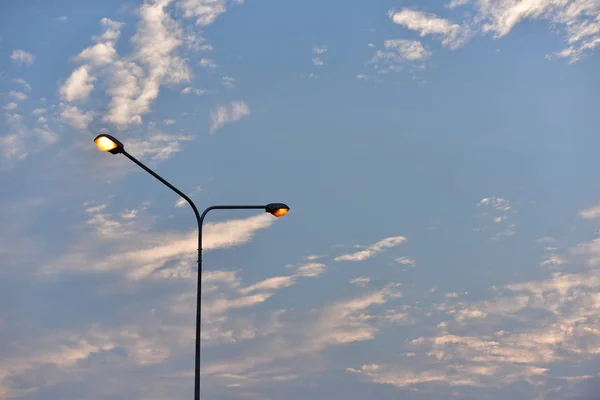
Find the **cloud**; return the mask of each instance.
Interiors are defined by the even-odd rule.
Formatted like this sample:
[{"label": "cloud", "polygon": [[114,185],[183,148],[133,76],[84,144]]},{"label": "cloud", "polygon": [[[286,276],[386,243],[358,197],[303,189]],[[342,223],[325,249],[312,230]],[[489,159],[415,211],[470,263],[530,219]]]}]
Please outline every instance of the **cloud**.
[{"label": "cloud", "polygon": [[163,120],[163,122],[165,125],[172,125],[177,121],[170,119],[167,119]]},{"label": "cloud", "polygon": [[371,278],[365,277],[357,277],[359,278],[355,278],[350,281],[351,283],[361,287],[365,287],[366,286],[371,282]]},{"label": "cloud", "polygon": [[235,79],[231,77],[227,76],[223,76],[225,77],[222,77],[222,84],[228,89],[233,89],[235,86]]},{"label": "cloud", "polygon": [[115,47],[116,42],[120,36],[121,30],[123,24],[103,17],[100,22],[105,28],[104,34],[93,38],[96,44],[81,51],[74,59],[85,62],[95,67],[101,67],[109,64],[116,60],[118,56]]},{"label": "cloud", "polygon": [[[289,370],[292,365],[296,366],[291,373],[296,374],[312,367],[313,363],[298,362],[306,359],[305,357],[321,353],[326,348],[375,339],[379,331],[376,321],[386,321],[366,312],[371,308],[383,305],[392,299],[401,297],[397,284],[390,284],[381,289],[362,294],[356,297],[338,300],[312,310],[304,318],[298,319],[285,318],[289,313],[285,310],[275,313],[267,328],[262,332],[267,341],[260,346],[255,347],[251,353],[234,359],[210,363],[204,367],[203,372],[215,379],[219,379],[224,386],[234,381],[238,377],[243,378],[245,383],[251,383],[256,375],[267,374],[272,368],[277,368],[280,375]],[[285,364],[276,362],[286,360]]]},{"label": "cloud", "polygon": [[403,265],[411,265],[415,264],[415,260],[409,257],[398,257],[400,258],[396,258],[395,261],[396,262]]},{"label": "cloud", "polygon": [[552,26],[563,25],[569,47],[555,53],[548,58],[568,58],[570,62],[576,62],[587,53],[596,48],[600,43],[600,9],[595,1],[583,0],[562,1],[558,0],[547,0],[515,2],[511,0],[486,1],[477,2],[478,10],[477,21],[481,26],[482,32],[489,32],[494,34],[494,38],[500,38],[508,34],[516,25],[525,20],[537,20],[541,19],[549,21]]},{"label": "cloud", "polygon": [[72,72],[70,76],[60,88],[60,93],[63,99],[69,102],[78,101],[86,101],[90,94],[94,88],[94,82],[96,78],[90,74],[89,66],[83,65]]},{"label": "cloud", "polygon": [[446,7],[451,9],[454,8],[462,6],[467,4],[471,0],[451,0],[450,3],[448,3]]},{"label": "cloud", "polygon": [[556,254],[550,254],[545,260],[540,263],[541,266],[558,265],[562,265],[567,264],[567,261],[562,257]]},{"label": "cloud", "polygon": [[32,115],[39,116],[47,113],[47,110],[44,108],[37,108],[32,111]]},{"label": "cloud", "polygon": [[488,206],[500,211],[507,211],[511,209],[511,206],[509,201],[505,199],[501,198],[492,197],[490,198],[484,198],[477,204],[480,206]]},{"label": "cloud", "polygon": [[128,150],[141,159],[154,161],[165,160],[181,150],[181,142],[193,140],[193,136],[179,135],[169,135],[159,131],[151,127],[149,135],[142,138],[131,139],[127,143]]},{"label": "cloud", "polygon": [[21,92],[14,91],[10,91],[9,94],[10,96],[14,98],[18,101],[23,101],[27,99],[28,97],[27,95]]},{"label": "cloud", "polygon": [[409,29],[418,32],[421,37],[432,35],[435,37],[439,37],[444,45],[452,49],[460,47],[468,38],[470,33],[469,29],[460,25],[456,24],[432,14],[410,9],[404,9],[399,12],[391,10],[387,13],[394,23],[404,26]]},{"label": "cloud", "polygon": [[27,91],[31,91],[32,88],[31,87],[28,82],[21,78],[18,78],[14,79],[14,82],[23,86]]},{"label": "cloud", "polygon": [[324,62],[321,57],[324,54],[328,51],[328,47],[326,46],[314,46],[312,50],[315,55],[316,55],[312,60],[313,64],[317,66],[323,66]]},{"label": "cloud", "polygon": [[56,18],[58,19],[57,20],[60,22],[67,22],[68,20],[68,16],[61,16]]},{"label": "cloud", "polygon": [[206,92],[206,90],[198,89],[194,89],[191,87],[187,87],[183,89],[182,89],[181,93],[184,94],[188,94],[193,93],[199,96],[205,94]]},{"label": "cloud", "polygon": [[226,12],[226,4],[225,0],[181,0],[176,4],[183,10],[185,18],[192,18],[196,19],[195,24],[201,26],[206,26],[212,24],[220,14]]},{"label": "cloud", "polygon": [[146,2],[139,9],[140,22],[138,23],[136,32],[131,41],[134,49],[134,53],[130,60],[118,60],[113,63],[110,76],[108,93],[111,98],[108,112],[104,117],[105,121],[121,127],[125,127],[131,124],[141,124],[143,115],[149,111],[152,102],[157,98],[162,84],[174,84],[191,81],[192,73],[186,63],[176,52],[182,43],[182,30],[176,21],[171,17],[166,8],[172,1],[162,0],[155,3]]},{"label": "cloud", "polygon": [[373,257],[389,248],[397,247],[398,246],[406,241],[406,238],[402,236],[398,236],[396,237],[390,237],[382,240],[368,247],[364,250],[354,253],[342,255],[335,258],[334,261],[363,261]]},{"label": "cloud", "polygon": [[[381,73],[394,72],[399,72],[407,62],[417,62],[424,61],[431,56],[431,52],[422,45],[419,41],[401,39],[387,40],[383,43],[387,51],[377,50],[375,54],[369,62],[373,68]],[[366,75],[359,73],[358,79],[367,79]]]},{"label": "cloud", "polygon": [[215,61],[211,59],[206,58],[202,58],[199,63],[199,65],[206,68],[215,69],[217,68],[217,65]]},{"label": "cloud", "polygon": [[585,209],[579,212],[579,216],[582,218],[587,219],[595,219],[600,218],[600,204],[590,207]]},{"label": "cloud", "polygon": [[2,157],[5,161],[10,162],[18,160],[25,158],[28,154],[25,149],[25,146],[23,140],[23,135],[19,133],[12,133],[14,134],[5,135],[0,138],[0,148]]},{"label": "cloud", "polygon": [[504,237],[515,235],[515,224],[509,222],[509,219],[506,213],[515,211],[508,200],[502,198],[492,197],[488,198],[484,198],[479,201],[478,206],[485,210],[482,214],[484,219],[493,223],[493,227],[486,224],[481,228],[475,229],[478,231],[491,231],[491,239],[497,241]]},{"label": "cloud", "polygon": [[63,121],[75,128],[82,130],[86,130],[89,124],[94,118],[94,113],[91,111],[85,112],[81,110],[75,106],[68,105],[63,107],[63,109],[60,115]]},{"label": "cloud", "polygon": [[57,142],[58,138],[56,134],[47,128],[35,128],[34,131],[36,136],[44,142],[50,144]]},{"label": "cloud", "polygon": [[[42,269],[41,274],[53,274],[63,271],[78,271],[99,272],[120,271],[130,280],[155,279],[187,279],[193,276],[194,262],[197,250],[197,229],[183,233],[165,233],[155,234],[148,232],[148,225],[144,226],[142,221],[123,219],[121,215],[108,214],[102,209],[87,210],[91,215],[88,223],[99,235],[90,239],[89,248],[86,241],[76,245],[69,254],[53,263],[49,263]],[[238,246],[249,242],[257,231],[268,228],[276,219],[270,215],[264,214],[258,216],[242,219],[205,224],[203,232],[203,247],[204,251]],[[109,253],[93,251],[104,247],[99,245],[103,240],[106,247],[119,242],[119,252]],[[176,260],[183,263],[173,265]]]},{"label": "cloud", "polygon": [[[528,393],[537,394],[546,389],[564,389],[561,374],[570,375],[581,369],[572,367],[583,362],[597,361],[600,353],[600,332],[597,328],[600,318],[597,313],[600,285],[597,268],[600,245],[593,241],[574,246],[570,252],[587,261],[593,268],[571,273],[555,272],[548,278],[510,283],[501,288],[491,288],[492,297],[482,301],[446,303],[436,308],[440,313],[437,322],[436,333],[411,340],[406,346],[414,355],[409,368],[404,362],[368,364],[358,368],[347,368],[348,372],[362,375],[372,382],[412,388],[428,383],[436,383],[439,388],[451,387],[457,397],[464,396],[466,388],[519,388],[519,396],[528,397]],[[572,379],[586,379],[584,375]],[[564,260],[555,265],[562,265]]]},{"label": "cloud", "polygon": [[16,49],[18,50],[15,50],[11,53],[10,58],[20,64],[25,64],[29,65],[33,64],[34,60],[35,60],[35,56],[28,52],[20,49]]},{"label": "cloud", "polygon": [[314,263],[309,263],[302,265],[297,268],[295,276],[310,277],[315,277],[320,275],[324,273],[327,268],[325,264],[320,263],[316,263],[312,262]]},{"label": "cloud", "polygon": [[14,102],[9,102],[11,103],[8,103],[3,107],[4,109],[9,111],[14,110],[18,107],[18,104]]},{"label": "cloud", "polygon": [[249,106],[243,101],[235,101],[227,105],[221,105],[216,109],[210,112],[211,121],[210,128],[210,132],[214,134],[219,129],[226,124],[238,121],[251,115]]}]

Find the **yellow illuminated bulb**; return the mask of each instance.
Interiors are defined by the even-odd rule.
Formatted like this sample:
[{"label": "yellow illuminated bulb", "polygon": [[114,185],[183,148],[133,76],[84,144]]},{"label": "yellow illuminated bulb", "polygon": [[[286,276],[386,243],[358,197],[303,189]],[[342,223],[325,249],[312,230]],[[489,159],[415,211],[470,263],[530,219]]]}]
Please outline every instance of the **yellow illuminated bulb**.
[{"label": "yellow illuminated bulb", "polygon": [[273,215],[278,218],[281,217],[285,216],[289,211],[289,209],[285,208],[280,208],[272,212],[272,216]]},{"label": "yellow illuminated bulb", "polygon": [[99,150],[106,152],[108,152],[117,148],[118,147],[117,143],[116,143],[109,138],[105,136],[100,136],[96,138],[95,143]]}]

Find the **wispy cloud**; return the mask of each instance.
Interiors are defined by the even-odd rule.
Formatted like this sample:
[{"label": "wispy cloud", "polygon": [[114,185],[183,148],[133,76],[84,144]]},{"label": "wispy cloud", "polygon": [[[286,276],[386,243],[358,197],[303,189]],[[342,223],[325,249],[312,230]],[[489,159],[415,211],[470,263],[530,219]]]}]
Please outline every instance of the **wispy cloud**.
[{"label": "wispy cloud", "polygon": [[249,106],[243,101],[235,101],[227,105],[220,105],[216,110],[211,110],[210,115],[211,118],[210,131],[213,134],[227,123],[235,122],[247,117],[251,114]]},{"label": "wispy cloud", "polygon": [[[397,72],[401,71],[408,62],[418,63],[424,61],[431,56],[431,52],[422,45],[419,41],[400,39],[387,40],[383,43],[386,50],[377,50],[375,54],[369,62],[378,73]],[[366,79],[366,75],[362,74],[357,79]]]},{"label": "wispy cloud", "polygon": [[429,35],[440,38],[443,44],[449,48],[454,49],[462,45],[468,38],[470,33],[469,29],[433,14],[410,9],[404,9],[398,12],[394,10],[390,10],[388,14],[394,23],[404,26],[409,29],[417,32],[422,37]]},{"label": "wispy cloud", "polygon": [[364,250],[358,252],[342,255],[335,258],[334,261],[363,261],[373,257],[389,248],[397,247],[398,246],[406,241],[406,238],[402,236],[395,237],[390,237],[382,240],[374,244],[369,246]]},{"label": "wispy cloud", "polygon": [[10,58],[20,64],[25,64],[30,65],[34,63],[35,57],[34,55],[26,51],[20,49],[16,49],[18,50],[15,50],[11,53]]},{"label": "wispy cloud", "polygon": [[328,47],[326,46],[317,46],[312,48],[312,50],[315,55],[315,56],[312,60],[313,64],[317,66],[322,66],[324,65],[324,61],[322,60],[322,56],[328,51]]},{"label": "wispy cloud", "polygon": [[587,219],[595,219],[600,218],[600,204],[598,204],[585,209],[584,209],[579,212],[579,216],[582,218]]},{"label": "wispy cloud", "polygon": [[86,130],[94,118],[94,113],[90,111],[86,112],[81,110],[76,106],[67,105],[63,107],[60,115],[62,120],[66,123],[77,129]]},{"label": "wispy cloud", "polygon": [[20,85],[27,91],[31,91],[32,89],[32,88],[29,83],[25,80],[21,78],[17,78],[13,80],[15,81],[14,82]]}]

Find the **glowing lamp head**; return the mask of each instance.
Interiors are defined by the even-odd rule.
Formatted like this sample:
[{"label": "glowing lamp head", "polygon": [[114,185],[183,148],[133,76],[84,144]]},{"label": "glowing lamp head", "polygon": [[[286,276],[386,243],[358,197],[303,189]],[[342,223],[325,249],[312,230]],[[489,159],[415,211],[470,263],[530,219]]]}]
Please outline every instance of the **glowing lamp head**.
[{"label": "glowing lamp head", "polygon": [[112,154],[118,154],[123,152],[124,148],[123,144],[115,138],[109,135],[103,134],[96,136],[94,141],[99,150],[105,152],[109,152]]},{"label": "glowing lamp head", "polygon": [[266,212],[271,214],[277,218],[285,216],[289,211],[290,209],[286,204],[280,203],[271,203],[266,206],[265,209]]}]

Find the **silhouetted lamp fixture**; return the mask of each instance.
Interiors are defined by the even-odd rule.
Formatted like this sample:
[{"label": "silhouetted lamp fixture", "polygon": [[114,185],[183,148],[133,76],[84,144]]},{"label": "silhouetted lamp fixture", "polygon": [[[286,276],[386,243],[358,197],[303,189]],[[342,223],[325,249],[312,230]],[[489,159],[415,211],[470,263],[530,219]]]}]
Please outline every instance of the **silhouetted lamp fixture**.
[{"label": "silhouetted lamp fixture", "polygon": [[123,144],[119,140],[108,134],[102,134],[96,137],[94,141],[99,150],[113,154],[122,154],[149,173],[184,199],[191,207],[195,214],[198,226],[198,269],[197,298],[196,331],[195,372],[195,377],[194,400],[200,400],[200,367],[201,321],[201,289],[202,267],[202,228],[204,219],[208,212],[215,209],[227,210],[240,209],[262,209],[278,218],[286,215],[290,209],[286,204],[280,203],[272,203],[265,205],[217,205],[206,208],[202,214],[199,213],[197,208],[191,199],[182,192],[153,171],[126,151]]}]

